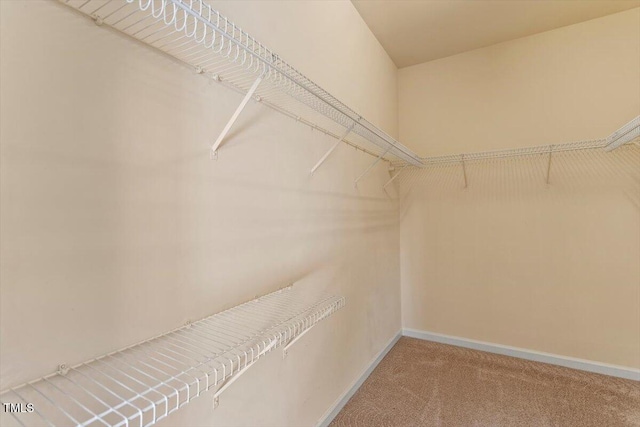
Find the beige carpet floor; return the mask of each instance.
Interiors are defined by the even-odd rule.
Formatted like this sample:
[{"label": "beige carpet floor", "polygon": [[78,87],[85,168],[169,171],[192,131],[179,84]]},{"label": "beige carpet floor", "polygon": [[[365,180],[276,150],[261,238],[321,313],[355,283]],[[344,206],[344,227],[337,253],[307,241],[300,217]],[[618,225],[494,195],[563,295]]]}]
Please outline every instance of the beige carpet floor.
[{"label": "beige carpet floor", "polygon": [[599,427],[640,426],[640,382],[632,381],[504,356],[403,337],[392,349],[333,421],[330,427],[423,426],[587,426]]}]

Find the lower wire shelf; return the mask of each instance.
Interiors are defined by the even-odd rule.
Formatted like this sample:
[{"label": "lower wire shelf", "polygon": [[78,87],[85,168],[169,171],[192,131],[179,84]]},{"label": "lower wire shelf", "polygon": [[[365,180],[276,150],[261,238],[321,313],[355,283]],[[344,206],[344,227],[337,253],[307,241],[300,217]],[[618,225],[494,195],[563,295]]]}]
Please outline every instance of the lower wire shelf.
[{"label": "lower wire shelf", "polygon": [[0,400],[3,404],[2,425],[41,426],[149,426],[166,417],[206,391],[213,391],[214,408],[217,404],[219,395],[262,356],[283,345],[285,356],[288,347],[318,323],[345,305],[345,298],[338,296],[319,298],[311,293],[290,286],[164,334],[73,367],[60,366],[58,372],[0,393]]}]

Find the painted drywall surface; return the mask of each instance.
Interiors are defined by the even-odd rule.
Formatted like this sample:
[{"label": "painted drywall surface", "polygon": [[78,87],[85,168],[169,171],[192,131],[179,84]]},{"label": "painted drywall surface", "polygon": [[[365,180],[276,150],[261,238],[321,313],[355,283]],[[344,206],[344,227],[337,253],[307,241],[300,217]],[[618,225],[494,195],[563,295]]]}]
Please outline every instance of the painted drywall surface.
[{"label": "painted drywall surface", "polygon": [[400,140],[422,156],[452,154],[497,149],[543,145],[602,138],[640,113],[640,8],[578,24],[398,70],[398,87]]},{"label": "painted drywall surface", "polygon": [[548,185],[546,181],[548,158],[544,155],[522,160],[505,160],[467,164],[468,187],[464,189],[464,179],[460,165],[435,168],[402,183],[413,190],[402,203],[401,242],[402,313],[405,327],[634,368],[640,368],[640,200],[640,147],[631,146],[609,154],[601,152],[559,153],[553,156]]},{"label": "painted drywall surface", "polygon": [[[311,179],[308,170],[335,141],[261,105],[251,102],[236,124],[216,161],[209,160],[209,147],[242,97],[161,55],[95,24],[53,1],[1,1],[1,269],[0,352],[2,388],[54,371],[59,363],[74,364],[209,315],[293,282],[346,296],[348,305],[297,342],[284,361],[279,351],[269,355],[225,392],[215,412],[207,394],[159,424],[164,425],[226,425],[294,426],[313,425],[400,328],[399,257],[397,206],[380,188],[390,175],[382,163],[355,189],[352,182],[374,159],[342,145]],[[324,56],[332,52],[321,41],[326,28],[310,13],[299,16]],[[381,108],[374,97],[363,108],[380,108],[378,116],[393,125],[395,97],[392,93]],[[360,60],[343,64],[343,68],[378,62],[376,40],[371,36]],[[334,88],[337,96],[362,97],[360,82]],[[342,75],[328,56],[322,77],[337,82]],[[395,80],[395,70],[390,70],[382,84]]]},{"label": "painted drywall surface", "polygon": [[[636,368],[640,367],[640,250],[640,163],[636,148],[613,155],[553,155],[549,186],[546,182],[548,158],[545,154],[530,161],[467,163],[468,188],[465,190],[461,165],[431,169],[418,180],[399,180],[404,192],[413,185],[413,189],[401,208],[401,263],[403,327],[417,329]],[[439,154],[547,144],[603,136],[640,113],[640,10],[631,11],[410,68],[400,70],[400,132],[403,141],[423,154]]]}]

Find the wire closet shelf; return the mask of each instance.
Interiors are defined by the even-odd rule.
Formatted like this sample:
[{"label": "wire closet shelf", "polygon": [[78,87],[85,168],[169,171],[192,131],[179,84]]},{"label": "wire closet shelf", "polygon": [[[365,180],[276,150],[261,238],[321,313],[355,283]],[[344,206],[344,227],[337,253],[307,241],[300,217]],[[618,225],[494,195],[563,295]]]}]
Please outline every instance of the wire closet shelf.
[{"label": "wire closet shelf", "polygon": [[547,160],[546,180],[548,184],[552,158],[554,153],[588,151],[613,151],[627,144],[640,144],[640,116],[637,116],[614,132],[606,138],[549,145],[507,149],[471,153],[434,156],[421,158],[422,164],[417,167],[400,160],[390,161],[392,169],[397,170],[383,186],[384,189],[393,182],[404,172],[403,177],[407,175],[406,171],[412,176],[428,168],[435,168],[443,166],[457,165],[461,166],[464,179],[464,188],[468,187],[466,164],[488,160],[497,160],[515,158],[524,158],[538,156],[545,156]]},{"label": "wire closet shelf", "polygon": [[569,151],[573,151],[597,149],[603,149],[606,145],[606,139],[598,139],[594,140],[580,141],[560,144],[519,148],[488,151],[453,155],[436,156],[423,158],[424,165],[434,165],[452,163],[458,163],[462,160],[467,162],[492,159],[499,159],[513,157],[522,157],[553,153]]},{"label": "wire closet shelf", "polygon": [[[563,152],[589,150],[598,150],[611,151],[626,144],[635,143],[640,143],[640,115],[633,119],[605,138],[548,145],[477,152],[470,153],[425,157],[421,158],[422,168],[433,165],[458,164],[462,162],[469,162],[494,159],[500,159],[541,155],[546,155]],[[400,160],[391,161],[392,166],[399,168],[410,165]]]},{"label": "wire closet shelf", "polygon": [[290,286],[201,320],[129,347],[72,367],[60,366],[58,372],[2,392],[0,398],[4,405],[10,403],[20,411],[3,411],[2,426],[151,426],[208,390],[212,390],[215,408],[220,394],[266,353],[284,345],[284,356],[289,347],[319,322],[346,305],[344,297],[334,296],[319,298],[317,294]]},{"label": "wire closet shelf", "polygon": [[[57,0],[94,19],[97,24],[109,26],[169,55],[205,75],[247,96],[241,110],[250,98],[266,105],[313,128],[375,156],[391,161],[396,159],[418,166],[421,162],[418,156],[324,90],[202,0]],[[216,151],[221,141],[216,141],[212,149]],[[224,129],[221,139],[228,129]]]}]

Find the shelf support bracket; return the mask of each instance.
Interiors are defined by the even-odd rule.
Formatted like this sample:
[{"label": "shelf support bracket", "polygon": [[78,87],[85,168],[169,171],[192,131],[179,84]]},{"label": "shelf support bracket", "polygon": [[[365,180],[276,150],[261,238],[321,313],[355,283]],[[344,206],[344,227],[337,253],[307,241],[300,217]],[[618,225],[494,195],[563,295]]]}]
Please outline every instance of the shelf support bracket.
[{"label": "shelf support bracket", "polygon": [[359,181],[370,172],[373,168],[393,147],[391,144],[383,153],[379,155],[373,163],[358,177],[356,179],[353,186],[357,187]]},{"label": "shelf support bracket", "polygon": [[468,186],[468,182],[467,178],[466,167],[464,158],[464,154],[462,154],[461,157],[461,162],[463,171],[464,183],[464,188],[466,189]]},{"label": "shelf support bracket", "polygon": [[233,125],[251,98],[264,78],[264,72],[256,79],[248,91],[240,104],[224,128],[211,148],[212,159],[217,157],[217,151],[222,142]]},{"label": "shelf support bracket", "polygon": [[549,147],[548,162],[547,168],[546,183],[547,185],[550,184],[550,175],[552,160],[553,145],[550,145]]},{"label": "shelf support bracket", "polygon": [[313,328],[322,320],[330,314],[330,310],[326,310],[316,318],[316,322],[300,333],[296,337],[289,340],[283,349],[283,358],[287,358],[289,348]]},{"label": "shelf support bracket", "polygon": [[277,341],[275,337],[251,362],[239,370],[238,372],[221,383],[220,387],[216,390],[213,396],[213,409],[217,408],[219,405],[219,399],[221,394],[230,386],[236,381],[250,368],[258,361],[260,357],[272,349],[276,345]]},{"label": "shelf support bracket", "polygon": [[294,338],[288,341],[284,348],[283,349],[283,358],[287,357],[289,348],[301,338],[311,330],[316,324],[313,325],[302,332]]},{"label": "shelf support bracket", "polygon": [[385,188],[392,183],[402,172],[408,165],[408,164],[404,166],[393,176],[383,185],[383,189],[387,189]]},{"label": "shelf support bracket", "polygon": [[356,124],[355,121],[345,132],[335,143],[328,151],[316,164],[311,170],[310,174],[313,175],[315,171],[319,168],[332,153],[336,149],[340,143],[344,141],[348,134],[352,131]]}]

